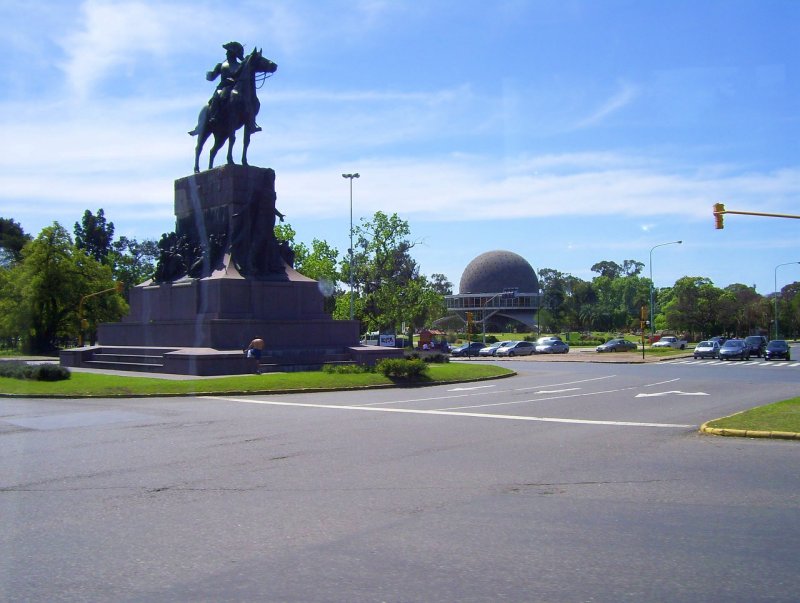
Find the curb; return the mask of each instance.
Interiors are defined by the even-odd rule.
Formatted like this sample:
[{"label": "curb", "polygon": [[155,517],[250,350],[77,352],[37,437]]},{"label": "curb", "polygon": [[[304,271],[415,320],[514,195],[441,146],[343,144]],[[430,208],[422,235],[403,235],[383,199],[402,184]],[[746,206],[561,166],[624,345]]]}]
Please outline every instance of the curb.
[{"label": "curb", "polygon": [[707,426],[710,421],[700,425],[699,432],[703,434],[730,437],[737,437],[758,438],[777,439],[800,440],[800,433],[793,432],[773,431],[750,430],[726,428],[715,428]]}]

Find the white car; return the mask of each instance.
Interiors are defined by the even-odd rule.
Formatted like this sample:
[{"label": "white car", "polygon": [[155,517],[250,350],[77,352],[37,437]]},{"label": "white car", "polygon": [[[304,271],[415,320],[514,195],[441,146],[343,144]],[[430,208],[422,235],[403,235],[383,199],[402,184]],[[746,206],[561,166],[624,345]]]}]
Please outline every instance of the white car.
[{"label": "white car", "polygon": [[479,356],[495,356],[498,350],[502,347],[513,344],[515,341],[504,341],[500,342],[497,342],[483,348],[478,352]]},{"label": "white car", "polygon": [[678,349],[682,350],[686,348],[687,344],[687,340],[680,340],[676,337],[672,336],[663,336],[660,340],[652,344],[652,348],[669,348]]}]

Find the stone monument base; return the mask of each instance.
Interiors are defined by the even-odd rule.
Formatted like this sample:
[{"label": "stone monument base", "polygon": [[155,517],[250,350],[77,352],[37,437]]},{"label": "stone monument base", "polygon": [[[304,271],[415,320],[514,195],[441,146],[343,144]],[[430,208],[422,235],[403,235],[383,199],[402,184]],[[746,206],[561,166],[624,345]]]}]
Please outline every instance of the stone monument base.
[{"label": "stone monument base", "polygon": [[[372,364],[383,357],[402,357],[402,350],[359,345],[359,321],[336,321],[324,312],[324,297],[317,282],[293,270],[291,250],[274,239],[275,205],[275,172],[269,168],[224,166],[175,181],[176,230],[159,244],[164,252],[155,273],[159,282],[149,281],[130,290],[130,312],[121,322],[98,325],[98,345],[61,352],[61,365],[199,375],[237,374],[273,370],[308,370],[329,363],[350,363]],[[260,367],[242,352],[255,337],[265,341]]]}]

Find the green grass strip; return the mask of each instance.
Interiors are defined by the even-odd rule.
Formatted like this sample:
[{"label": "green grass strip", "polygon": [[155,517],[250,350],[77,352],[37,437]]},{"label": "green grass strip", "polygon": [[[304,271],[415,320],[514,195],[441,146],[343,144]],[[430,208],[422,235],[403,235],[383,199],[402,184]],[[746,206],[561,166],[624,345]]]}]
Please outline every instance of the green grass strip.
[{"label": "green grass strip", "polygon": [[787,400],[755,408],[730,416],[710,421],[703,425],[703,431],[720,435],[736,435],[752,437],[762,436],[783,438],[800,439],[800,397]]},{"label": "green grass strip", "polygon": [[79,397],[218,394],[235,392],[240,393],[265,393],[344,389],[399,385],[427,385],[462,382],[509,376],[515,374],[512,370],[492,365],[459,363],[445,364],[431,364],[428,376],[415,383],[396,383],[378,373],[346,374],[329,374],[322,371],[229,376],[214,378],[179,380],[171,380],[140,376],[122,376],[91,373],[73,372],[70,380],[55,382],[31,381],[0,377],[0,395]]}]

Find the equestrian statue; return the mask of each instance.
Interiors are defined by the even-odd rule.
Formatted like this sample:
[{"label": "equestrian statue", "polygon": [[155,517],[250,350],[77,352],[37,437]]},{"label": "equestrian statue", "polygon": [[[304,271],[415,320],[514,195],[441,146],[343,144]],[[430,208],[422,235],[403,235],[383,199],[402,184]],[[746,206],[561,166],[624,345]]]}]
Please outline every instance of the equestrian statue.
[{"label": "equestrian statue", "polygon": [[256,94],[257,86],[277,70],[277,64],[262,56],[261,50],[255,49],[245,57],[243,45],[235,41],[222,45],[226,52],[226,60],[216,65],[214,69],[206,73],[206,79],[213,82],[218,76],[220,80],[208,104],[201,109],[197,125],[189,134],[196,137],[194,172],[199,173],[199,156],[206,141],[213,133],[214,144],[210,151],[209,160],[209,169],[213,168],[214,158],[219,149],[228,141],[227,164],[233,164],[232,149],[238,128],[244,128],[242,155],[242,165],[247,165],[247,151],[252,134],[261,131],[255,120],[260,108],[260,103]]}]

